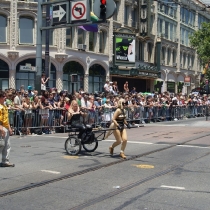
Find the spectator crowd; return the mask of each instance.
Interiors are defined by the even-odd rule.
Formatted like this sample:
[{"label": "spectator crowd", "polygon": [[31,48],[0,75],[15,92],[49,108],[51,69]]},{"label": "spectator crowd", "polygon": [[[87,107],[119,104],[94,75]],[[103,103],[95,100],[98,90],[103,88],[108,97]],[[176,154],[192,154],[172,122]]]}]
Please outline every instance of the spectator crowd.
[{"label": "spectator crowd", "polygon": [[67,90],[59,91],[55,88],[51,88],[48,90],[42,90],[42,94],[39,93],[30,86],[25,89],[24,86],[17,90],[10,88],[5,90],[6,96],[5,104],[8,108],[9,114],[9,121],[14,133],[21,135],[25,134],[29,135],[34,133],[37,134],[48,134],[56,132],[65,132],[65,122],[67,121],[68,111],[71,106],[71,101],[77,101],[80,108],[84,113],[84,122],[96,126],[108,127],[112,119],[113,114],[116,109],[119,99],[124,98],[126,102],[126,111],[127,119],[131,121],[134,124],[148,123],[160,121],[180,120],[186,117],[197,117],[205,115],[206,106],[210,104],[210,97],[196,93],[192,93],[188,95],[178,94],[166,92],[160,93],[155,92],[151,93],[142,93],[137,92],[134,86],[130,91],[128,82],[124,82],[123,91],[119,91],[116,80],[115,82],[106,81],[103,92],[88,93],[81,89],[70,94]]}]

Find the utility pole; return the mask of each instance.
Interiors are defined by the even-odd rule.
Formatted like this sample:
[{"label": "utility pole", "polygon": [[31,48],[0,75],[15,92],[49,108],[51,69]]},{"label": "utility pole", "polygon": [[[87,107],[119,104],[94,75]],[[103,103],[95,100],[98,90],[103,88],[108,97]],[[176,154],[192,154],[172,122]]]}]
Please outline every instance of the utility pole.
[{"label": "utility pole", "polygon": [[[46,30],[45,48],[45,70],[46,78],[50,77],[50,70],[49,72],[50,65],[49,67],[50,63],[49,48],[49,40],[50,30],[48,30],[50,29]],[[47,5],[46,8],[46,27],[50,26],[50,5]],[[49,87],[49,79],[48,82],[46,84],[46,88],[48,91]],[[47,1],[49,0],[45,0]]]},{"label": "utility pole", "polygon": [[42,5],[42,0],[38,0],[37,23],[37,33],[36,50],[36,73],[35,88],[38,92],[39,95],[41,92],[41,82],[42,64],[42,31],[40,30],[42,26],[42,8],[41,3]]}]

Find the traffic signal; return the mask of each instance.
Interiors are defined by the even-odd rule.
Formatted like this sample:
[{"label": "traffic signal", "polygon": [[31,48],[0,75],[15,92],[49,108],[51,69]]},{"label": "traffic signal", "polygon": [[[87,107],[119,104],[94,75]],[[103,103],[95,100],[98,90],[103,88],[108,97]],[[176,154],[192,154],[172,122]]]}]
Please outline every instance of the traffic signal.
[{"label": "traffic signal", "polygon": [[105,20],[106,20],[106,0],[99,0],[101,1],[100,10],[100,19]]}]

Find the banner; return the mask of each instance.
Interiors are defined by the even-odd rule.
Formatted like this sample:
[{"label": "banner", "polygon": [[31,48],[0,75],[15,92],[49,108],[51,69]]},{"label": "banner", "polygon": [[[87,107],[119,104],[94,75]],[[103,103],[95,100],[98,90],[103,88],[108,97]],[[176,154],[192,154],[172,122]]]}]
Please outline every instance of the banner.
[{"label": "banner", "polygon": [[133,34],[128,34],[119,33],[115,34],[115,43],[114,47],[115,57],[115,63],[122,64],[122,63],[129,64],[134,64],[135,62],[135,46],[136,42],[135,35]]}]

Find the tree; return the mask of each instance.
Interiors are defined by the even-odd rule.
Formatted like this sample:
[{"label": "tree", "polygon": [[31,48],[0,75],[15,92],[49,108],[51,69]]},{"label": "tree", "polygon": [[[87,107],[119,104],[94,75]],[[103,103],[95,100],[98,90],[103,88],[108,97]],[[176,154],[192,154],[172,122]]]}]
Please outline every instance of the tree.
[{"label": "tree", "polygon": [[202,27],[200,30],[196,31],[189,37],[190,41],[190,45],[195,49],[200,59],[205,72],[205,78],[209,80],[210,80],[210,72],[209,68],[210,60],[210,23],[208,23],[204,22],[203,24],[202,22]]},{"label": "tree", "polygon": [[190,45],[195,49],[196,49],[197,53],[201,60],[204,65],[209,62],[210,58],[210,23],[204,23],[203,22],[202,27],[200,30],[196,31],[189,37],[190,41]]}]

